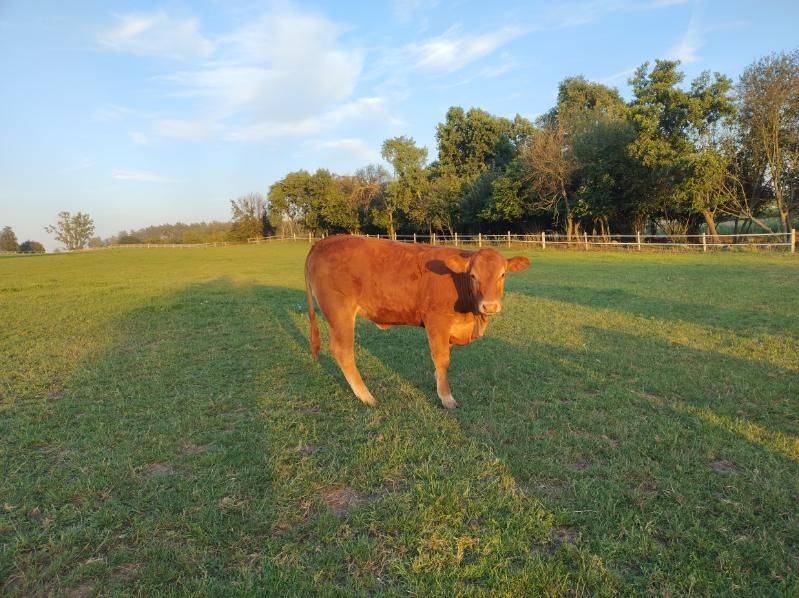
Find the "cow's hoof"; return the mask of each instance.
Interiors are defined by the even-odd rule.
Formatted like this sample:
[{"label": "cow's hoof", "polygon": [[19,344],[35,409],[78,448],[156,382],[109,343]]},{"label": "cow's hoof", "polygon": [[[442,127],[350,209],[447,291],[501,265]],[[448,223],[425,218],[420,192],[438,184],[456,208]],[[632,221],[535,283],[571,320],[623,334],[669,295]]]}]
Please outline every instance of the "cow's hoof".
[{"label": "cow's hoof", "polygon": [[376,407],[378,403],[374,397],[370,396],[368,397],[359,399],[367,406],[372,407]]},{"label": "cow's hoof", "polygon": [[443,407],[449,410],[457,408],[458,406],[457,402],[451,397],[450,397],[446,399],[441,399]]}]

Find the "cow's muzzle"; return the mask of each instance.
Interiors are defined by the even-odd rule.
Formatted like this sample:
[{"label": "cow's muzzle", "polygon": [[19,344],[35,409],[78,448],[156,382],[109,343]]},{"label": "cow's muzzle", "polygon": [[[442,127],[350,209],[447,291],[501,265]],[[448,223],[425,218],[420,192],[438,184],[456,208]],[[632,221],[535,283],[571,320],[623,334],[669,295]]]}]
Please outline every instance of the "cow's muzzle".
[{"label": "cow's muzzle", "polygon": [[500,302],[496,301],[490,302],[484,301],[480,303],[479,310],[484,315],[493,315],[497,314],[502,310]]}]

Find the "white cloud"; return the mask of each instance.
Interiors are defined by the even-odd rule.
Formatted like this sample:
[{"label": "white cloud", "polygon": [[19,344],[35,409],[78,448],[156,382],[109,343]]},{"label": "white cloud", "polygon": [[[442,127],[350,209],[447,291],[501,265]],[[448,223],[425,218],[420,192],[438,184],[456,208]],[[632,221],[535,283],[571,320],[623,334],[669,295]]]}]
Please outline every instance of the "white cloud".
[{"label": "white cloud", "polygon": [[177,94],[207,98],[224,111],[248,110],[263,119],[303,119],[352,96],[362,68],[363,56],[359,50],[342,48],[339,39],[343,28],[319,15],[297,13],[291,9],[267,14],[255,22],[219,39],[219,49],[214,56],[214,62],[193,70],[181,71],[167,78],[177,86]]},{"label": "white cloud", "polygon": [[377,123],[397,125],[403,123],[390,115],[387,98],[379,96],[362,98],[336,106],[330,110],[307,118],[294,120],[271,120],[231,126],[226,130],[225,138],[232,141],[257,142],[266,142],[293,137],[303,137],[333,131],[347,125],[359,123]]},{"label": "white cloud", "polygon": [[378,151],[368,146],[362,139],[356,138],[341,138],[327,141],[318,140],[312,141],[310,145],[315,149],[336,154],[338,156],[343,155],[348,158],[354,158],[364,163],[374,163],[380,161],[381,157]]},{"label": "white cloud", "polygon": [[150,142],[149,137],[145,134],[139,131],[134,131],[129,133],[131,140],[135,143],[139,145],[144,145]]},{"label": "white cloud", "polygon": [[155,122],[152,129],[154,136],[190,140],[199,140],[211,138],[220,130],[220,126],[212,120],[204,119],[198,119],[194,120],[186,119],[163,119]]},{"label": "white cloud", "polygon": [[392,12],[395,20],[401,24],[407,24],[414,20],[417,14],[425,10],[431,9],[438,5],[438,0],[392,0]]},{"label": "white cloud", "polygon": [[678,60],[684,64],[690,64],[702,60],[698,53],[704,45],[704,39],[702,33],[698,28],[695,19],[692,18],[680,41],[666,52],[667,59]]},{"label": "white cloud", "polygon": [[[312,135],[349,120],[363,120],[376,112],[387,118],[386,109],[382,99],[368,98],[352,99],[363,68],[363,53],[359,49],[346,47],[341,40],[344,28],[322,16],[278,5],[254,21],[219,36],[212,41],[203,38],[194,19],[180,21],[162,12],[146,15],[119,16],[117,25],[99,37],[102,48],[138,54],[188,57],[192,48],[194,60],[185,68],[155,78],[173,98],[183,99],[189,107],[177,118],[165,114],[149,118],[150,125],[129,134],[134,143],[147,143],[159,138],[187,139],[192,140],[215,138],[239,141],[261,141],[284,137]],[[182,38],[171,46],[162,38],[166,25],[181,26]]]},{"label": "white cloud", "polygon": [[599,82],[605,85],[609,85],[615,82],[623,79],[626,81],[635,71],[637,67],[628,68],[600,79]]},{"label": "white cloud", "polygon": [[149,171],[120,169],[115,169],[111,172],[114,179],[129,181],[148,182],[158,183],[169,182],[173,182],[175,180]]},{"label": "white cloud", "polygon": [[692,0],[582,0],[576,2],[552,3],[552,7],[543,16],[555,27],[575,27],[591,23],[611,14],[621,12],[639,12],[663,9],[688,3]]},{"label": "white cloud", "polygon": [[461,34],[454,27],[439,36],[406,46],[405,52],[410,58],[414,69],[427,72],[453,72],[459,70],[472,63],[491,54],[527,32],[522,27],[509,26],[492,32],[477,35]]},{"label": "white cloud", "polygon": [[101,47],[110,50],[144,56],[163,57],[182,60],[208,56],[213,52],[214,44],[200,33],[197,20],[193,18],[179,19],[173,18],[163,11],[144,14],[129,14],[116,17],[115,25],[99,33],[97,40]]}]

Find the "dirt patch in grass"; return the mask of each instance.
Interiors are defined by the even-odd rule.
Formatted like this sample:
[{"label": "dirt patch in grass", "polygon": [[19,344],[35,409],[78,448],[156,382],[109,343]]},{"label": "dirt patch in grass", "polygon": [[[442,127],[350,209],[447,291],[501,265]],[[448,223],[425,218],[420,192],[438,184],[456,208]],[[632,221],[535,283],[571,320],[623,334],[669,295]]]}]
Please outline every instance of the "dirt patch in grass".
[{"label": "dirt patch in grass", "polygon": [[67,591],[65,595],[68,598],[85,598],[90,596],[94,596],[96,593],[94,584],[89,583],[84,583]]},{"label": "dirt patch in grass", "polygon": [[568,545],[574,545],[580,542],[580,532],[574,528],[563,526],[558,526],[550,529],[547,544],[534,546],[531,550],[531,554],[536,555],[540,555],[544,554],[550,556],[556,553],[561,546]]},{"label": "dirt patch in grass", "polygon": [[734,462],[724,459],[713,460],[708,466],[715,472],[722,475],[737,475],[741,473],[741,469]]},{"label": "dirt patch in grass", "polygon": [[167,476],[174,474],[174,469],[168,463],[153,463],[147,466],[142,472],[142,477],[149,479]]},{"label": "dirt patch in grass", "polygon": [[359,506],[369,501],[370,497],[345,486],[338,486],[324,491],[321,496],[329,509],[335,516],[343,516]]},{"label": "dirt patch in grass", "polygon": [[116,568],[112,575],[114,579],[123,584],[127,585],[133,582],[138,576],[140,565],[139,563],[127,563]]},{"label": "dirt patch in grass", "polygon": [[317,453],[321,449],[321,445],[317,444],[309,444],[298,448],[298,451],[302,453],[307,455],[311,455]]},{"label": "dirt patch in grass", "polygon": [[587,458],[581,457],[576,461],[572,464],[572,468],[578,471],[584,471],[590,468],[594,464],[591,460]]},{"label": "dirt patch in grass", "polygon": [[191,441],[184,441],[181,446],[179,453],[184,456],[187,456],[201,454],[207,452],[213,448],[213,445],[210,444],[206,445],[198,445]]}]

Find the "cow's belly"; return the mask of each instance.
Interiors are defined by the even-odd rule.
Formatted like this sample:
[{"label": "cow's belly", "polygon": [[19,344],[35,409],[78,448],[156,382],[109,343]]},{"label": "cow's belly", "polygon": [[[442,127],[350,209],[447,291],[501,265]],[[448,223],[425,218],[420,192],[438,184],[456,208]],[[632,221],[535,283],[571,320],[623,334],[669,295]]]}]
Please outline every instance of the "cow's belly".
[{"label": "cow's belly", "polygon": [[373,322],[380,328],[385,330],[392,326],[401,325],[418,326],[422,325],[421,319],[417,313],[409,311],[395,310],[384,308],[369,308],[362,306],[359,309],[360,315]]}]

